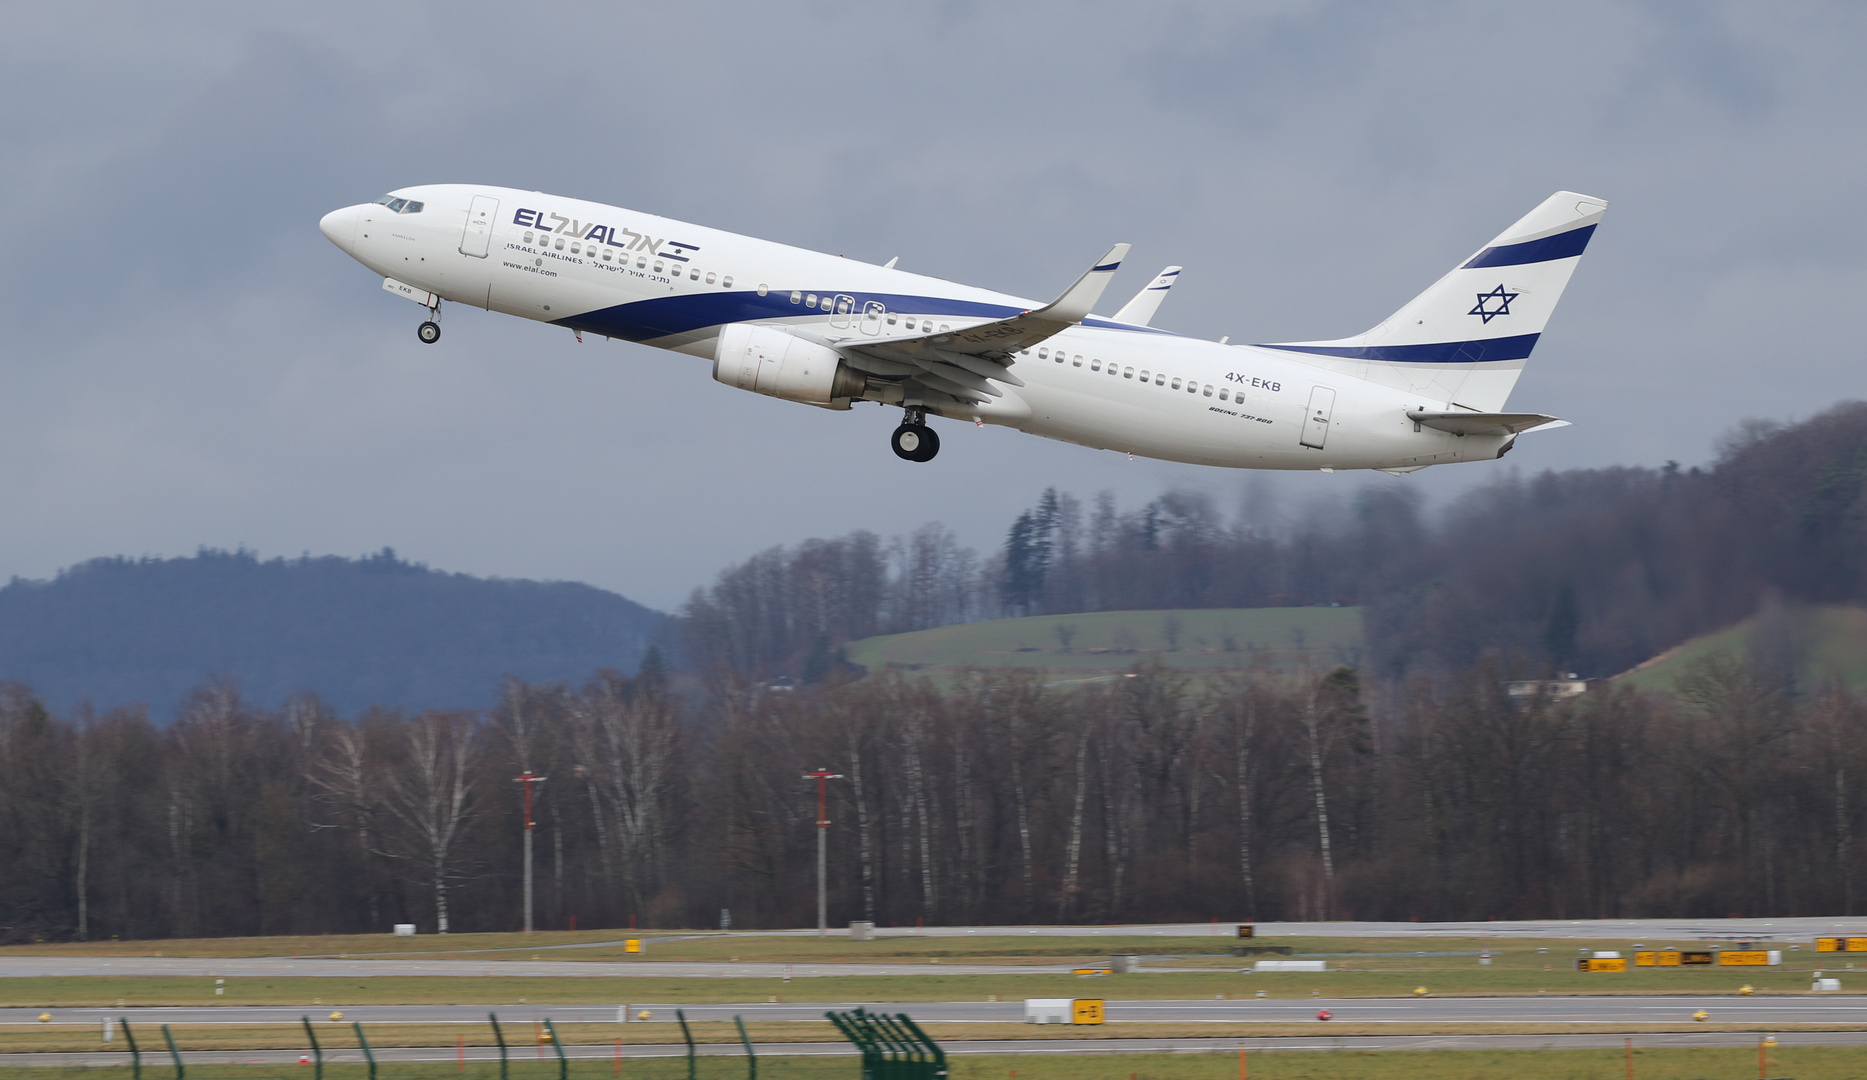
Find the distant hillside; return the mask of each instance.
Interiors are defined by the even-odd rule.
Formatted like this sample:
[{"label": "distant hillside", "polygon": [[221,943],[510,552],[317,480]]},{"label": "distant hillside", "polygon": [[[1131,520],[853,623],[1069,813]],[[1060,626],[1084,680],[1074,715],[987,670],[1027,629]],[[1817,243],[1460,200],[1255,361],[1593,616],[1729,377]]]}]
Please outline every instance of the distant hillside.
[{"label": "distant hillside", "polygon": [[482,579],[438,572],[385,552],[358,560],[333,557],[261,560],[250,553],[203,552],[189,559],[96,559],[68,569],[49,582],[15,579],[0,590],[0,679],[24,681],[57,710],[87,698],[98,708],[145,701],[156,719],[166,720],[187,691],[212,675],[230,675],[252,701],[275,707],[293,692],[310,690],[344,713],[379,705],[450,708],[487,706],[502,676],[580,683],[600,666],[634,671],[666,617],[618,595],[581,584]]},{"label": "distant hillside", "polygon": [[1038,668],[1059,673],[1099,674],[1126,669],[1139,660],[1157,657],[1169,667],[1212,670],[1263,662],[1286,668],[1306,661],[1318,667],[1359,663],[1362,645],[1362,614],[1359,608],[1302,607],[1105,612],[1003,619],[870,638],[848,645],[846,657],[872,671],[891,669],[936,671],[1011,666]]},{"label": "distant hillside", "polygon": [[1793,676],[1797,686],[1807,690],[1834,679],[1855,692],[1867,686],[1867,610],[1850,606],[1808,606],[1773,610],[1714,633],[1699,636],[1646,662],[1616,678],[1615,682],[1647,690],[1673,691],[1681,675],[1706,657],[1725,655]]}]

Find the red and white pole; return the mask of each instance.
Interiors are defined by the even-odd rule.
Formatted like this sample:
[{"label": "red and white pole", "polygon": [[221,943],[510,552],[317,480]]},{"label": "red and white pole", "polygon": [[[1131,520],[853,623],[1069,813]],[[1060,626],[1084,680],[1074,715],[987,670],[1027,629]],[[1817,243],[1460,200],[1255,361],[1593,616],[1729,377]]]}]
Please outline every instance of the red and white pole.
[{"label": "red and white pole", "polygon": [[826,848],[826,833],[829,823],[827,816],[827,780],[842,778],[842,774],[834,774],[821,767],[812,773],[805,774],[805,778],[818,780],[819,800],[817,820],[817,881],[818,901],[817,926],[820,938],[827,935]]}]

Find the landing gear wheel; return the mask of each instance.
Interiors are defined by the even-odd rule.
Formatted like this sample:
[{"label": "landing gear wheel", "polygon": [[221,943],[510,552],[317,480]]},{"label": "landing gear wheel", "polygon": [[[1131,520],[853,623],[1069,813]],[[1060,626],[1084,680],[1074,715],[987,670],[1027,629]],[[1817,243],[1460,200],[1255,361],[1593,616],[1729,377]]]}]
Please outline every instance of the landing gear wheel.
[{"label": "landing gear wheel", "polygon": [[939,451],[939,438],[932,429],[924,425],[903,423],[891,435],[891,447],[896,455],[904,460],[923,462],[932,460]]},{"label": "landing gear wheel", "polygon": [[418,329],[418,335],[421,341],[428,344],[432,344],[439,340],[441,333],[441,327],[435,321],[424,321]]}]

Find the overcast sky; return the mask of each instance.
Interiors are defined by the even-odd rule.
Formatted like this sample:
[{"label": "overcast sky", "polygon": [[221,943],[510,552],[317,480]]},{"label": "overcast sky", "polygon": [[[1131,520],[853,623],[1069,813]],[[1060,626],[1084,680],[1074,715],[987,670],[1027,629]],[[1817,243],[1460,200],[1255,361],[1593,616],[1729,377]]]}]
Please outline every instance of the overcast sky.
[{"label": "overcast sky", "polygon": [[1855,3],[692,3],[327,3],[12,3],[1,9],[0,260],[0,575],[43,577],[82,559],[244,545],[266,556],[396,550],[444,570],[589,582],[668,609],[724,565],[768,546],[865,527],[888,536],[937,519],[984,547],[1047,485],[1139,503],[1169,487],[1201,489],[1235,508],[1251,474],[1158,463],[949,422],[936,463],[899,462],[885,444],[898,412],[869,406],[839,415],[714,384],[706,362],[450,305],[440,345],[416,341],[420,312],[321,237],[319,216],[401,185],[458,180],[553,191],[1048,299],[1116,240],[1135,246],[1103,309],[1106,314],[1168,262],[1187,266],[1155,324],[1192,335],[1262,341],[1344,337],[1374,324],[1555,189],[1571,188],[1612,205],[1510,405],[1569,417],[1575,427],[1526,436],[1505,463],[1444,466],[1408,478],[1288,473],[1273,481],[1282,506],[1405,482],[1441,500],[1512,470],[1707,461],[1719,435],[1746,417],[1794,419],[1861,395],[1867,6]]}]

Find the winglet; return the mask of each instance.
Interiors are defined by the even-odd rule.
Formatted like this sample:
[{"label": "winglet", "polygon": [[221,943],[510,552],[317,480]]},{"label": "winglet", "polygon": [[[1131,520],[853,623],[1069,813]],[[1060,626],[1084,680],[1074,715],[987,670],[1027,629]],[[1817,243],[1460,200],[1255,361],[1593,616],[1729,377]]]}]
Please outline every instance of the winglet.
[{"label": "winglet", "polygon": [[1151,283],[1139,292],[1112,317],[1113,321],[1138,326],[1147,326],[1176,280],[1183,268],[1179,266],[1168,266]]},{"label": "winglet", "polygon": [[1053,303],[1028,314],[1041,320],[1068,323],[1079,323],[1088,316],[1128,252],[1130,244],[1122,243],[1114,246]]}]

